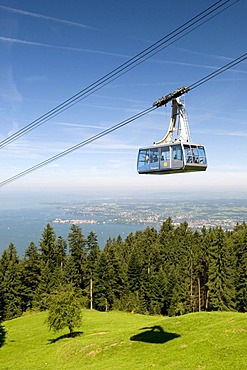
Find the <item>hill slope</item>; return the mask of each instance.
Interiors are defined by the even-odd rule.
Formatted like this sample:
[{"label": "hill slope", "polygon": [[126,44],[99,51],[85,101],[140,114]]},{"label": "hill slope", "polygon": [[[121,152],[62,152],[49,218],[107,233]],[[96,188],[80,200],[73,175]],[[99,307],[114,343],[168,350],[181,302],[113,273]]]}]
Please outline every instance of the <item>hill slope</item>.
[{"label": "hill slope", "polygon": [[57,334],[49,332],[45,323],[46,313],[31,314],[4,323],[7,333],[6,341],[0,350],[0,370],[49,369],[85,369],[119,369],[184,369],[225,369],[247,369],[247,314],[231,313],[227,312],[201,313],[190,314],[178,317],[146,316],[115,311],[106,313],[86,310],[83,313],[83,324],[74,338],[67,338],[67,330]]}]

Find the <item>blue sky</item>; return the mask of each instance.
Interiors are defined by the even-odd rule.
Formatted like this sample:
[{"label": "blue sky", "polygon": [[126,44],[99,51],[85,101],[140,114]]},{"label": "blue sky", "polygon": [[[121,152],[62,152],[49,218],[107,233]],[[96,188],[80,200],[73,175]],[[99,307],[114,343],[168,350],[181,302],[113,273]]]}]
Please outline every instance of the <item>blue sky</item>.
[{"label": "blue sky", "polygon": [[[37,1],[25,0],[20,1],[0,0],[0,139],[2,140],[75,94],[189,20],[215,2],[207,0],[159,0],[155,2],[146,0],[129,1],[97,0],[84,1],[70,0]],[[100,195],[107,190],[111,193],[157,191],[187,191],[210,192],[214,190],[238,194],[247,190],[247,106],[246,101],[247,65],[246,61],[186,94],[185,100],[192,140],[205,145],[208,157],[208,170],[204,173],[157,176],[138,175],[135,167],[138,147],[150,145],[164,136],[169,123],[171,108],[169,104],[124,127],[21,179],[0,189],[0,200],[10,199],[13,194],[51,192],[62,195],[91,191]],[[0,181],[7,179],[129,117],[151,106],[154,101],[181,86],[188,86],[246,52],[247,21],[247,1],[240,0],[230,8],[121,77],[21,138],[0,150]]]}]

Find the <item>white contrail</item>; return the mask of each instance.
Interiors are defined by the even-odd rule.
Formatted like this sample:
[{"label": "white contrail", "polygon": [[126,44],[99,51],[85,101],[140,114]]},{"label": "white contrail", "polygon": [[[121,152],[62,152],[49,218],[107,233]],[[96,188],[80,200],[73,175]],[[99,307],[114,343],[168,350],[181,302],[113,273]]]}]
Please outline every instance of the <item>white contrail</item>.
[{"label": "white contrail", "polygon": [[7,11],[14,13],[20,14],[26,16],[39,18],[49,20],[55,22],[61,23],[66,25],[78,27],[83,28],[94,29],[96,28],[83,24],[66,20],[48,16],[31,12],[25,11],[19,9],[11,8],[6,6],[0,5],[0,8]]},{"label": "white contrail", "polygon": [[[121,58],[130,58],[130,56],[125,54],[114,53],[110,52],[90,49],[79,48],[63,46],[59,46],[42,43],[25,40],[19,39],[0,36],[0,42],[4,42],[21,44],[25,45],[36,46],[44,47],[54,49],[65,50],[79,52],[98,54],[111,56]],[[174,64],[186,66],[191,67],[204,68],[208,69],[212,69],[212,70],[217,68],[216,66],[199,64],[182,62],[175,61],[169,60],[160,60],[156,59],[158,60],[154,60],[150,61],[153,63],[166,64]],[[237,72],[246,73],[246,71],[231,69],[230,72]]]},{"label": "white contrail", "polygon": [[130,56],[121,54],[108,52],[96,50],[79,48],[52,45],[48,44],[35,42],[24,40],[14,38],[4,37],[0,36],[0,42],[5,42],[22,44],[25,45],[38,46],[56,49],[74,51],[78,52],[82,52],[98,54],[107,55],[115,57],[127,58]]}]

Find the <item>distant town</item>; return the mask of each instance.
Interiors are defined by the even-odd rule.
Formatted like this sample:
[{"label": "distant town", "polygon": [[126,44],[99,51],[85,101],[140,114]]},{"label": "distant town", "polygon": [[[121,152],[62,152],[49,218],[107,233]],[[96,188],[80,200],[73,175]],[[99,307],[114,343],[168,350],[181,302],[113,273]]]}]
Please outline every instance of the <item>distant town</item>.
[{"label": "distant town", "polygon": [[200,229],[204,226],[207,228],[221,226],[226,229],[233,229],[236,224],[247,221],[247,199],[218,199],[199,201],[201,200],[178,201],[163,199],[156,200],[130,199],[123,199],[114,201],[102,200],[91,200],[76,204],[69,204],[57,203],[54,205],[58,210],[62,211],[66,214],[66,218],[56,218],[51,222],[56,223],[87,224],[112,224],[151,225],[155,227],[163,223],[169,216],[173,219],[174,226],[186,221],[191,229]]}]

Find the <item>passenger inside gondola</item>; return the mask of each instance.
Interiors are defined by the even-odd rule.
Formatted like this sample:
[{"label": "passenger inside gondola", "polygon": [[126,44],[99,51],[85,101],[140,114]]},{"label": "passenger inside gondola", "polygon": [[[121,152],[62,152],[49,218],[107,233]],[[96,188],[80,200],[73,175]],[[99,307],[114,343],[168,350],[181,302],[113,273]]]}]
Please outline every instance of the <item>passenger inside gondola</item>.
[{"label": "passenger inside gondola", "polygon": [[185,153],[186,159],[186,163],[192,163],[193,159],[192,161],[193,151],[190,147],[185,147]]}]

